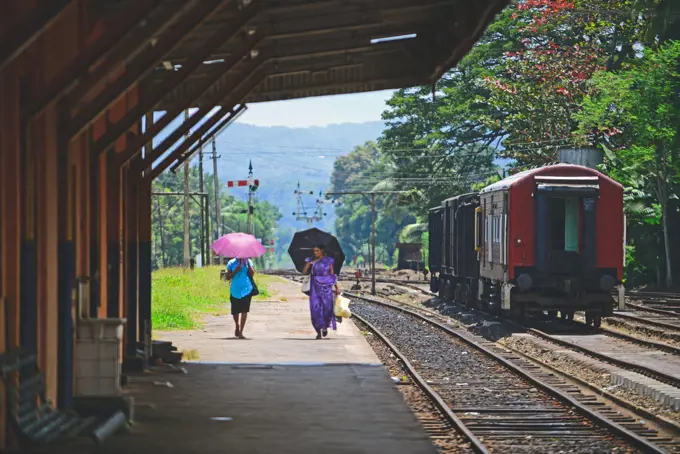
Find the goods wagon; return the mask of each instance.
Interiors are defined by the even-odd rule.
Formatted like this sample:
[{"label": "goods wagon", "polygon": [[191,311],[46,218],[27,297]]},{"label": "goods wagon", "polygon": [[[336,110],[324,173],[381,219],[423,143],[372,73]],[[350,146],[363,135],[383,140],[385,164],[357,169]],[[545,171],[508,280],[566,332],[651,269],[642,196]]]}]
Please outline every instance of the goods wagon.
[{"label": "goods wagon", "polygon": [[612,315],[615,300],[611,291],[618,287],[619,306],[623,299],[622,275],[624,262],[625,222],[623,211],[623,187],[597,170],[575,165],[555,164],[518,173],[486,187],[478,193],[460,195],[446,200],[438,207],[429,212],[431,288],[443,297],[523,320],[539,311],[572,319],[575,311],[585,311],[587,323],[600,326],[602,316]]}]

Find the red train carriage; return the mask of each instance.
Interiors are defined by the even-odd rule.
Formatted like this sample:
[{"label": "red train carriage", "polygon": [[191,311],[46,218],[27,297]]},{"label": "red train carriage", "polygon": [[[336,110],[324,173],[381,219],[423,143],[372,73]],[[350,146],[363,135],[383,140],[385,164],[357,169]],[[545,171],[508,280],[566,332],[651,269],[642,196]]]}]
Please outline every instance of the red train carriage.
[{"label": "red train carriage", "polygon": [[[623,187],[594,169],[566,164],[558,164],[522,172],[484,188],[476,198],[465,194],[465,206],[475,202],[474,215],[467,209],[448,209],[458,205],[458,198],[450,199],[431,213],[430,228],[441,218],[441,239],[434,230],[430,234],[431,248],[442,248],[431,267],[440,271],[434,286],[443,296],[481,304],[488,309],[499,310],[512,317],[524,317],[533,312],[545,311],[554,316],[559,311],[564,318],[572,318],[574,311],[584,310],[589,323],[599,325],[602,316],[612,315],[614,300],[611,291],[618,286],[620,301],[623,297],[621,282],[624,259],[625,221],[623,211]],[[476,271],[471,273],[468,259],[469,247],[476,249]],[[470,230],[475,232],[473,246],[468,239]]]}]

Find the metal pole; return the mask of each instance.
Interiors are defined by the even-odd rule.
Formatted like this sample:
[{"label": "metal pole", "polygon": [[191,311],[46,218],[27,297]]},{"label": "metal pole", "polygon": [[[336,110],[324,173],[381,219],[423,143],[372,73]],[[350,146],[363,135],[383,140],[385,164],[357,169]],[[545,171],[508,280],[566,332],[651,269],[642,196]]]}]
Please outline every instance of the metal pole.
[{"label": "metal pole", "polygon": [[371,192],[371,205],[372,227],[372,237],[371,241],[372,245],[372,252],[371,256],[372,266],[372,295],[376,295],[376,269],[375,271],[376,263],[376,246],[375,237],[376,233],[375,224],[375,194]]},{"label": "metal pole", "polygon": [[205,207],[205,216],[206,220],[205,227],[206,251],[206,258],[208,262],[212,262],[211,257],[211,244],[210,237],[211,239],[210,230],[210,208],[208,196],[209,195],[205,194],[203,196]]},{"label": "metal pole", "polygon": [[[203,197],[199,198],[201,207],[200,227],[201,235],[200,248],[201,262],[202,266],[206,266],[207,246],[207,239],[205,235],[205,223],[208,219],[205,219],[205,207],[206,209],[205,201]],[[198,152],[199,160],[199,192],[203,193],[204,191],[203,159],[202,142],[199,148],[199,154]]]},{"label": "metal pole", "polygon": [[213,172],[214,182],[214,201],[215,205],[216,235],[215,239],[219,239],[222,235],[222,229],[221,222],[222,222],[220,210],[219,188],[218,173],[217,159],[216,142],[213,136],[212,145]]},{"label": "metal pole", "polygon": [[[185,268],[189,267],[191,258],[190,241],[190,236],[189,229],[190,231],[189,212],[189,163],[185,161],[184,166],[184,239],[183,264]],[[185,121],[188,121],[189,115],[188,108],[185,112]],[[188,140],[188,132],[184,140]]]}]

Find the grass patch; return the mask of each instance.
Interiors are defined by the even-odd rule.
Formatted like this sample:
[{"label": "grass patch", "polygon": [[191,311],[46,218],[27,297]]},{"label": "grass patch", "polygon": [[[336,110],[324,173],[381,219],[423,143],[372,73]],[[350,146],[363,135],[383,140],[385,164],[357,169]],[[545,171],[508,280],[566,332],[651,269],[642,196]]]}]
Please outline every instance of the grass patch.
[{"label": "grass patch", "polygon": [[[205,314],[221,315],[228,312],[230,308],[229,297],[229,284],[219,279],[220,267],[214,266],[186,270],[180,267],[163,269],[155,271],[152,276],[152,321],[154,329],[163,330],[178,330],[195,329],[200,327],[201,318]],[[253,301],[265,299],[271,296],[267,285],[272,277],[256,274],[256,282],[260,293]]]},{"label": "grass patch", "polygon": [[200,357],[198,351],[199,350],[193,349],[189,350],[182,351],[183,355],[183,360],[190,361],[194,361],[199,359]]}]

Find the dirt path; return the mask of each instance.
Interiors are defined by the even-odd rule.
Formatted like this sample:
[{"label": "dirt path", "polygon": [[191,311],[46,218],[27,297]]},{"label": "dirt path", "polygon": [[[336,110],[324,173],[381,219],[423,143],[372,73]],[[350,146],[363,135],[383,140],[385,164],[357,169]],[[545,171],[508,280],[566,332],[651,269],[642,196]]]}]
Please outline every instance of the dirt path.
[{"label": "dirt path", "polygon": [[278,278],[267,285],[272,296],[268,300],[253,301],[244,334],[248,339],[242,340],[234,339],[234,324],[231,315],[205,316],[203,329],[184,331],[155,332],[156,338],[170,341],[187,354],[188,360],[203,362],[254,363],[379,363],[378,359],[355,325],[349,319],[340,324],[336,332],[330,331],[328,338],[320,341],[315,339],[316,335],[311,325],[307,298],[300,290],[300,285]]}]

